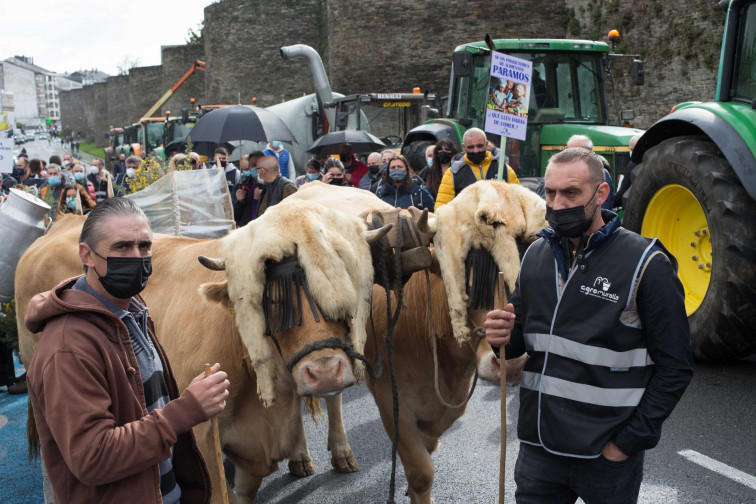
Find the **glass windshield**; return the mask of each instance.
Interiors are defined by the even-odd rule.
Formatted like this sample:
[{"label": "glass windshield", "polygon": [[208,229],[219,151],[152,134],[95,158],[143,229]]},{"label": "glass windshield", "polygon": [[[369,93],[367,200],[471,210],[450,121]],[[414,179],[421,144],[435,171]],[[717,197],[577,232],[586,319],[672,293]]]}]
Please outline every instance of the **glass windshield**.
[{"label": "glass windshield", "polygon": [[147,134],[146,145],[148,152],[156,148],[162,144],[163,137],[164,123],[162,122],[151,122],[146,124],[146,128]]},{"label": "glass windshield", "polygon": [[735,63],[734,88],[733,98],[745,99],[749,102],[756,97],[756,3],[753,3],[744,9],[744,14],[741,18],[741,25],[739,30],[738,45]]},{"label": "glass windshield", "polygon": [[[603,79],[599,53],[530,52],[507,51],[509,55],[533,62],[533,71],[529,113],[529,122],[538,123],[562,122],[605,123],[605,107],[603,103]],[[472,119],[473,125],[480,128],[489,92],[489,76],[490,56],[486,54],[473,55],[473,75],[469,77],[456,77],[453,81],[451,111],[451,117]]]}]

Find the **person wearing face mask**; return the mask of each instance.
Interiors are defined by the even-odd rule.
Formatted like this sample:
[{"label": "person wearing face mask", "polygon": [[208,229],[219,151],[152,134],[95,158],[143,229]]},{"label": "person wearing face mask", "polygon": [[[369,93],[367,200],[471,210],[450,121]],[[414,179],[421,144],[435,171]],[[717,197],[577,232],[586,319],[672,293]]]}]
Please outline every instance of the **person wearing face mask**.
[{"label": "person wearing face mask", "polygon": [[214,164],[208,167],[209,168],[216,167],[224,171],[227,182],[229,188],[229,192],[233,192],[234,187],[239,184],[241,177],[240,171],[233,164],[228,161],[228,151],[223,147],[217,147],[214,152]]},{"label": "person wearing face mask", "polygon": [[359,188],[359,183],[363,176],[369,173],[368,165],[356,159],[350,144],[346,143],[339,146],[339,159],[344,167],[345,171],[345,181],[353,187]]},{"label": "person wearing face mask", "polygon": [[264,156],[258,160],[257,165],[258,179],[262,184],[262,189],[257,207],[257,217],[261,216],[270,207],[279,203],[284,199],[297,191],[296,185],[281,175],[277,159],[272,156]]},{"label": "person wearing face mask", "polygon": [[332,157],[327,159],[323,166],[323,171],[322,182],[326,184],[338,186],[349,186],[345,179],[345,170],[343,165],[339,159],[338,159]]},{"label": "person wearing face mask", "polygon": [[55,212],[56,218],[65,214],[71,214],[86,215],[95,207],[95,203],[81,185],[77,184],[65,184],[60,193]]},{"label": "person wearing face mask", "polygon": [[[488,149],[487,138],[484,131],[478,128],[469,128],[463,136],[464,157],[451,163],[451,167],[444,173],[439,186],[436,199],[436,209],[450,201],[466,187],[480,180],[487,180],[496,179],[498,171],[499,156],[500,152],[498,148]],[[510,166],[506,164],[505,176],[506,182],[519,184],[519,179]]]},{"label": "person wearing face mask", "polygon": [[13,176],[18,183],[26,185],[31,173],[29,167],[29,162],[27,158],[22,156],[19,156],[16,162],[15,168],[13,170]]},{"label": "person wearing face mask", "polygon": [[121,188],[118,192],[118,195],[122,195],[130,193],[131,189],[129,185],[129,181],[135,177],[136,171],[140,168],[142,161],[138,156],[129,156],[126,160],[126,167],[125,176],[121,182]]},{"label": "person wearing face mask", "polygon": [[456,146],[450,139],[446,138],[435,143],[432,153],[432,163],[421,171],[418,175],[424,182],[434,199],[437,197],[439,187],[443,176],[450,167],[453,159],[459,153]]},{"label": "person wearing face mask", "polygon": [[237,186],[233,194],[233,203],[234,215],[237,227],[242,227],[257,217],[257,204],[262,191],[257,168],[258,160],[264,156],[261,151],[256,151],[249,154],[241,174],[241,182]]},{"label": "person wearing face mask", "polygon": [[[604,156],[598,155],[603,164],[605,180],[608,185],[610,192],[608,196],[602,205],[602,209],[611,210],[614,208],[614,187],[611,175],[609,171],[610,165]],[[568,148],[582,148],[593,151],[593,143],[587,135],[572,135],[568,140],[566,146]]]},{"label": "person wearing face mask", "polygon": [[281,175],[285,178],[292,180],[296,173],[294,164],[290,152],[284,148],[281,142],[277,140],[271,140],[263,151],[263,155],[275,157],[279,163]]},{"label": "person wearing face mask", "polygon": [[376,194],[379,198],[395,207],[406,209],[412,206],[416,207],[422,210],[427,208],[429,210],[433,209],[435,203],[433,198],[428,190],[425,186],[421,185],[420,181],[412,176],[409,163],[404,156],[399,155],[393,158],[389,161],[383,183]]},{"label": "person wearing face mask", "polygon": [[359,184],[359,188],[367,190],[375,194],[381,184],[384,177],[384,170],[381,163],[381,154],[377,152],[373,152],[367,157],[368,173],[361,178]]},{"label": "person wearing face mask", "polygon": [[[54,163],[49,163],[47,169],[48,175],[45,197],[52,200],[54,202],[59,202],[60,198],[60,194],[65,184],[59,165]],[[51,216],[54,220],[57,210],[57,204],[52,204],[52,211]]]},{"label": "person wearing face mask", "polygon": [[152,230],[142,210],[128,198],[110,198],[97,205],[84,222],[79,239],[78,250],[85,274],[65,280],[50,291],[34,296],[28,306],[25,322],[30,331],[42,333],[27,372],[27,385],[39,436],[42,459],[51,482],[55,503],[98,502],[202,503],[210,501],[210,476],[191,429],[224,410],[229,384],[226,373],[215,363],[208,378],[200,372],[181,394],[162,347],[155,336],[155,328],[141,294],[152,272]]},{"label": "person wearing face mask", "polygon": [[87,176],[88,181],[91,183],[94,189],[94,198],[97,204],[108,198],[108,174],[103,160],[98,158],[93,158],[92,164],[88,170],[89,172]]},{"label": "person wearing face mask", "polygon": [[546,217],[550,226],[538,233],[539,238],[525,253],[514,293],[505,309],[488,312],[484,325],[488,342],[497,350],[506,344],[506,357],[514,358],[527,351],[530,356],[522,375],[518,429],[520,448],[514,474],[517,500],[536,503],[572,502],[580,496],[586,503],[636,503],[643,474],[644,452],[659,443],[663,421],[670,415],[693,376],[693,360],[682,285],[677,276],[677,261],[657,239],[648,239],[621,227],[616,213],[599,208],[610,192],[599,156],[584,148],[569,148],[551,157],[545,173]]},{"label": "person wearing face mask", "polygon": [[306,173],[297,177],[295,183],[296,187],[298,188],[306,184],[316,180],[321,180],[322,176],[320,172],[321,170],[321,165],[316,159],[312,159],[307,162],[305,167]]},{"label": "person wearing face mask", "polygon": [[71,167],[71,172],[74,179],[75,183],[80,185],[86,190],[93,201],[96,199],[94,185],[87,179],[85,169],[81,164],[76,163]]}]

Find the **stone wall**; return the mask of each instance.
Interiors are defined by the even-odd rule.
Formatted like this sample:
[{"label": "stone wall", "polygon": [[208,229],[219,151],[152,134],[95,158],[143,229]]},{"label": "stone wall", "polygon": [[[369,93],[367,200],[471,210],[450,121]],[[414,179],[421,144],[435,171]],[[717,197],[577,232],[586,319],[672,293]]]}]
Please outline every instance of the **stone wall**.
[{"label": "stone wall", "polygon": [[[196,60],[205,61],[205,51],[203,45],[185,45],[181,46],[162,46],[162,90],[161,95],[175,85],[178,80],[188,71]],[[205,71],[195,71],[175,92],[169,100],[161,108],[157,114],[163,114],[166,110],[170,111],[172,116],[179,116],[183,107],[191,108],[190,98],[195,98],[198,103],[205,103]]]},{"label": "stone wall", "polygon": [[208,103],[219,104],[237,103],[241,93],[241,103],[249,104],[252,97],[257,97],[259,106],[267,106],[313,92],[313,84],[309,67],[302,61],[284,61],[280,54],[280,47],[300,43],[314,47],[325,61],[327,54],[325,27],[326,0],[279,0],[273,3],[266,0],[225,0],[205,7],[205,52],[207,59],[206,86]]},{"label": "stone wall", "polygon": [[[493,38],[545,36],[544,27],[548,20],[559,19],[562,2],[553,0],[516,0],[480,1],[453,0],[442,2],[427,0],[389,0],[378,2],[358,2],[350,0],[328,0],[329,38],[329,60],[328,71],[334,89],[343,92],[410,92],[416,86],[444,96],[448,91],[451,56],[455,47],[466,42],[482,40],[488,32]],[[551,26],[547,36],[558,38],[565,36],[561,26]]]},{"label": "stone wall", "polygon": [[[618,29],[622,37],[616,52],[631,54],[641,54],[645,62],[645,85],[635,87],[632,82],[632,64],[630,58],[613,62],[613,73],[617,90],[617,99],[620,109],[633,109],[637,115],[632,124],[645,129],[668,113],[675,104],[690,100],[710,100],[714,98],[722,37],[726,14],[711,0],[566,0],[564,21],[568,36],[606,41],[609,30]],[[611,94],[611,87],[607,85],[610,101],[610,111],[615,112]],[[617,118],[612,113],[613,122]]]},{"label": "stone wall", "polygon": [[165,91],[162,86],[162,66],[156,64],[156,66],[132,68],[129,72],[129,119],[133,122],[137,122],[163,94]]},{"label": "stone wall", "polygon": [[104,135],[109,129],[108,112],[109,108],[108,91],[108,83],[98,83],[92,86],[94,90],[95,110],[93,118],[91,139],[96,145],[104,147],[108,144],[107,140]]},{"label": "stone wall", "polygon": [[[135,122],[188,70],[195,59],[206,61],[207,71],[193,74],[159,112],[169,109],[175,117],[193,96],[199,104],[249,103],[254,96],[262,107],[314,92],[311,72],[305,61],[284,61],[280,55],[280,47],[300,43],[314,47],[322,57],[333,90],[344,94],[367,92],[409,92],[416,86],[445,96],[448,89],[451,54],[457,45],[483,39],[487,32],[494,38],[539,37],[606,40],[609,29],[618,29],[623,37],[616,51],[641,54],[646,63],[646,84],[642,87],[632,86],[631,59],[616,60],[613,65],[617,107],[609,85],[611,121],[617,123],[617,109],[635,109],[634,126],[645,128],[664,115],[679,101],[713,99],[724,16],[712,0],[517,0],[482,1],[378,0],[369,3],[350,0],[222,0],[205,8],[204,45],[162,47],[162,66],[133,68],[127,77],[109,78],[105,94],[61,92],[61,112],[63,123],[70,123],[101,143],[108,125],[121,126]],[[90,107],[101,108],[96,114]]]},{"label": "stone wall", "polygon": [[[107,129],[111,126],[116,127],[121,127],[129,122],[129,78],[126,74],[107,78]],[[104,139],[103,135],[104,131],[98,134]]]},{"label": "stone wall", "polygon": [[85,107],[84,97],[86,88],[81,88],[65,91],[61,91],[59,95],[61,107],[61,128],[63,136],[70,136],[72,131],[78,132],[84,130],[88,127],[84,113]]}]

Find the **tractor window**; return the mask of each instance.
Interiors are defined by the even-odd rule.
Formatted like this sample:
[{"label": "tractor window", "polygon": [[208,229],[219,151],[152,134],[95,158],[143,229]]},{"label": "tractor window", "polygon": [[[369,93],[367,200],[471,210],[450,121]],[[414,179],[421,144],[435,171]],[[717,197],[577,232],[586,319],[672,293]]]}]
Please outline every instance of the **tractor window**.
[{"label": "tractor window", "polygon": [[750,101],[756,98],[756,3],[753,3],[744,9],[744,14],[741,18],[741,24],[739,32],[737,53],[735,63],[734,89],[733,97],[743,99]]},{"label": "tractor window", "polygon": [[490,78],[490,54],[478,54],[473,56],[473,69],[472,76],[454,77],[451,111],[451,117],[460,118],[469,118],[473,121],[472,126],[482,127],[482,119],[485,112],[488,93],[488,86]]},{"label": "tractor window", "polygon": [[147,136],[146,143],[147,150],[151,151],[156,148],[162,144],[163,137],[164,123],[162,122],[151,122],[146,125]]}]

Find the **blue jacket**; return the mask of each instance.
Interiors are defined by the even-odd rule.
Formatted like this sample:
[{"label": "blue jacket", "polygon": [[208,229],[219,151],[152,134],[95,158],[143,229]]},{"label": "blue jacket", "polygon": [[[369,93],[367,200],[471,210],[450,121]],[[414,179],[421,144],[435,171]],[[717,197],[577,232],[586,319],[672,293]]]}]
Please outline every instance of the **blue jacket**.
[{"label": "blue jacket", "polygon": [[386,202],[396,207],[406,209],[413,205],[421,210],[427,208],[432,212],[435,205],[434,199],[426,187],[419,184],[414,180],[406,193],[403,186],[398,187],[393,184],[384,184],[377,190],[377,196]]}]

